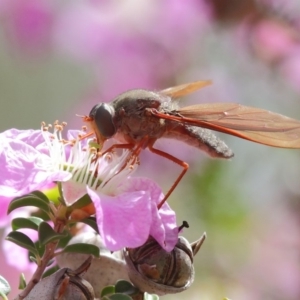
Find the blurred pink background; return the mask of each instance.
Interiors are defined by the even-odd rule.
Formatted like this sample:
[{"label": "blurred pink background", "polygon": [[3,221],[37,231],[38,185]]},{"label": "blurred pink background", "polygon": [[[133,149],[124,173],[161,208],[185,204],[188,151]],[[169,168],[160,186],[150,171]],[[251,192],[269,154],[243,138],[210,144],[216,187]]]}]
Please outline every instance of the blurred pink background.
[{"label": "blurred pink background", "polygon": [[[0,126],[2,131],[14,127],[21,129],[39,128],[41,121],[51,123],[57,119],[68,122],[70,128],[80,128],[83,122],[76,115],[88,114],[93,105],[99,102],[108,102],[121,92],[133,88],[160,89],[194,80],[213,79],[214,85],[182,100],[182,105],[210,102],[237,102],[270,110],[300,119],[300,3],[296,0],[227,1],[215,0],[160,1],[156,0],[126,0],[122,1],[88,0],[84,1],[32,0],[0,0],[0,95],[1,111]],[[178,213],[178,221],[187,220],[191,226],[184,233],[189,240],[196,240],[205,230],[208,237],[196,259],[196,282],[189,290],[178,296],[168,296],[164,299],[221,299],[225,297],[242,300],[299,300],[300,294],[300,151],[276,149],[221,135],[235,152],[235,157],[230,161],[213,160],[197,150],[176,141],[158,141],[158,148],[167,151],[190,164],[190,170],[170,198],[169,203]],[[142,155],[138,173],[155,179],[167,191],[181,170],[175,165],[146,151]],[[0,274],[8,279],[14,288],[10,298],[17,294],[17,283],[20,272],[31,273],[25,269],[17,270],[7,265],[3,253],[0,257]]]}]

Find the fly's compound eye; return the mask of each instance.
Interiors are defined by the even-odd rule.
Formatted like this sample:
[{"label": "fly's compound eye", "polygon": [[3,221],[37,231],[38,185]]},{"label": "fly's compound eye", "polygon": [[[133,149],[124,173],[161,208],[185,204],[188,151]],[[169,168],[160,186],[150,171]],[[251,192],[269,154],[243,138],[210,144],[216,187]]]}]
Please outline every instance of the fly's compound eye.
[{"label": "fly's compound eye", "polygon": [[95,105],[92,109],[89,115],[89,116],[93,118],[97,127],[99,131],[103,137],[108,138],[112,137],[116,132],[116,130],[115,126],[113,122],[113,118],[115,114],[114,108],[108,104],[104,103],[100,103],[102,104]]}]

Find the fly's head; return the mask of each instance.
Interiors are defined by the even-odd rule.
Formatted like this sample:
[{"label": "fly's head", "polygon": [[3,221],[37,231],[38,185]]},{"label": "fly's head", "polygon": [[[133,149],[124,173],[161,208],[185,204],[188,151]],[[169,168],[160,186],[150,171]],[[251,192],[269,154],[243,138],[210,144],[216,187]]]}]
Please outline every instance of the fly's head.
[{"label": "fly's head", "polygon": [[95,105],[90,112],[89,116],[85,118],[85,122],[90,122],[91,129],[94,131],[97,138],[97,141],[99,145],[103,145],[104,141],[112,137],[116,134],[116,127],[114,123],[115,110],[113,106],[111,104],[105,103],[102,103]]},{"label": "fly's head", "polygon": [[[114,137],[118,140],[127,143],[134,143],[136,139],[133,137],[138,136],[139,139],[144,134],[151,135],[151,123],[149,129],[147,126],[149,118],[149,110],[154,109],[159,109],[164,102],[170,98],[161,94],[150,91],[139,89],[138,89],[125,92],[116,97],[111,103],[101,103],[94,106],[90,112],[89,116],[84,117],[84,121],[87,122],[92,132],[94,132],[97,138],[97,142],[101,147],[106,140]],[[152,122],[153,123],[159,120],[150,114]]]}]

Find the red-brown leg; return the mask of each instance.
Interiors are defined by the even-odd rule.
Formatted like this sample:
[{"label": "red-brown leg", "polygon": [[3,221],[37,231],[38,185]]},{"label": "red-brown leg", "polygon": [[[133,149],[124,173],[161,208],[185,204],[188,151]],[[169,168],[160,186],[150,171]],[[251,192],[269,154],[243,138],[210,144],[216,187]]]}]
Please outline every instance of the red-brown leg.
[{"label": "red-brown leg", "polygon": [[80,141],[89,137],[95,134],[93,133],[95,132],[91,131],[89,132],[82,135],[81,134],[79,139]]},{"label": "red-brown leg", "polygon": [[[119,174],[126,166],[128,162],[132,159],[132,164],[134,165],[136,162],[141,151],[143,146],[148,139],[148,137],[146,136],[138,143],[136,145],[132,144],[115,144],[110,147],[103,153],[101,154],[103,155],[112,151],[117,148],[120,149],[128,149],[132,150],[131,156],[127,160],[124,164],[115,175]],[[105,183],[106,184],[110,179]]]},{"label": "red-brown leg", "polygon": [[164,198],[158,205],[158,209],[160,209],[165,202],[179,183],[187,171],[189,167],[189,165],[185,162],[167,153],[152,147],[155,141],[148,145],[149,150],[154,153],[165,158],[170,160],[179,165],[184,169],[182,171],[176,180],[167,193]]},{"label": "red-brown leg", "polygon": [[127,149],[132,150],[131,157],[133,157],[137,158],[141,151],[142,150],[142,146],[148,138],[149,137],[145,137],[137,144],[129,144],[131,143],[125,144],[115,144],[110,147],[105,151],[101,154],[103,155],[107,153],[111,152],[115,149]]}]

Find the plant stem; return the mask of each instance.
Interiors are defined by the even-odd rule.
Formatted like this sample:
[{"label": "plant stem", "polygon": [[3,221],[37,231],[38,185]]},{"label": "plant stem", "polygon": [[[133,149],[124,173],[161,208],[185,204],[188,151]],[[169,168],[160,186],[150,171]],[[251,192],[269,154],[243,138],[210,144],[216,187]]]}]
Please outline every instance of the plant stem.
[{"label": "plant stem", "polygon": [[[25,298],[39,281],[40,281],[45,270],[48,265],[49,261],[54,258],[55,254],[54,254],[59,241],[57,240],[46,245],[45,250],[45,251],[38,266],[31,279],[28,283],[26,287],[14,300],[21,300]],[[55,224],[54,229],[57,233],[61,233],[64,230],[65,226],[65,220],[59,219],[57,217]]]}]

